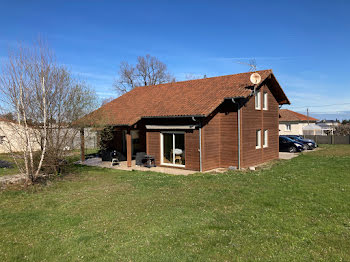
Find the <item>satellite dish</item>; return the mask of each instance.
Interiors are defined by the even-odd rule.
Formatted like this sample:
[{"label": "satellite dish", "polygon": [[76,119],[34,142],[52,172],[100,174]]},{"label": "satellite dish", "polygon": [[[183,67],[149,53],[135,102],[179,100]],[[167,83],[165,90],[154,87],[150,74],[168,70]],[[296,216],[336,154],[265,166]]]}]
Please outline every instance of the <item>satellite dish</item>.
[{"label": "satellite dish", "polygon": [[255,85],[260,83],[261,81],[261,76],[257,73],[253,73],[252,75],[251,73],[250,80],[250,81]]}]

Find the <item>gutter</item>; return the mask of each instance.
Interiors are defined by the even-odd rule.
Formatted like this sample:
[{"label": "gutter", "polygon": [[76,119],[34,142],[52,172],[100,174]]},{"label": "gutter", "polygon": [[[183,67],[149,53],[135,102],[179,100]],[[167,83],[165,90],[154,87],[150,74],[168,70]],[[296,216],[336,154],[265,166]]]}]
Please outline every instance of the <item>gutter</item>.
[{"label": "gutter", "polygon": [[241,130],[240,125],[241,127],[240,121],[241,123],[240,108],[238,104],[238,168],[240,171],[241,167]]},{"label": "gutter", "polygon": [[[201,144],[202,138],[201,140],[202,134],[202,124],[200,120],[198,121],[198,125],[195,126],[198,127],[199,133],[199,150],[198,148],[199,154],[199,170],[201,173],[203,169],[202,166],[202,142]],[[195,117],[192,117],[192,121],[196,122],[196,121]]]},{"label": "gutter", "polygon": [[236,103],[238,108],[237,115],[237,123],[238,145],[238,167],[237,167],[239,171],[241,168],[241,127],[240,129],[241,123],[240,108],[240,104],[234,100],[236,99],[234,98],[232,98],[232,101],[235,105]]},{"label": "gutter", "polygon": [[140,118],[186,118],[205,117],[205,115],[172,115],[172,116],[170,115],[168,116],[143,116]]},{"label": "gutter", "polygon": [[202,148],[201,137],[202,133],[201,135],[202,129],[200,124],[199,129],[199,160],[200,168],[200,172],[202,172]]}]

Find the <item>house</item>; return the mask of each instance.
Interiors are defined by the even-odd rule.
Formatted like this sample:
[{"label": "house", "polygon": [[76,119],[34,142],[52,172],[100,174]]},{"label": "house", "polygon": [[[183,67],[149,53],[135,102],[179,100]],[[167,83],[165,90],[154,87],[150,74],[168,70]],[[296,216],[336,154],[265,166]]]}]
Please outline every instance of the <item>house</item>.
[{"label": "house", "polygon": [[[76,124],[82,127],[93,126],[113,126],[113,148],[126,155],[127,164],[130,168],[135,152],[144,152],[155,157],[156,165],[202,171],[233,166],[239,168],[254,166],[279,157],[278,127],[279,115],[279,106],[290,103],[271,70],[256,71],[261,77],[261,82],[255,87],[250,81],[251,72],[246,73],[141,87],[137,87],[77,121]],[[85,132],[81,129],[82,139]]]},{"label": "house", "polygon": [[[24,127],[19,125],[16,121],[9,120],[5,118],[0,118],[0,153],[4,153],[17,152],[22,151],[25,147],[26,143],[25,142],[25,132]],[[32,148],[34,150],[39,150],[41,146],[37,143],[35,134],[36,130],[29,126],[28,130],[30,135]]]},{"label": "house", "polygon": [[315,124],[318,120],[318,119],[295,112],[291,110],[285,109],[280,109],[280,113],[279,124],[280,135],[303,135],[303,129],[310,124]]},{"label": "house", "polygon": [[335,127],[340,125],[340,121],[338,120],[329,120],[323,119],[325,120],[321,120],[316,123],[319,124],[324,124],[326,126],[330,126]]},{"label": "house", "polygon": [[317,122],[317,126],[321,127],[321,135],[333,135],[336,128],[336,127],[340,125],[340,122],[337,120],[322,120]]}]

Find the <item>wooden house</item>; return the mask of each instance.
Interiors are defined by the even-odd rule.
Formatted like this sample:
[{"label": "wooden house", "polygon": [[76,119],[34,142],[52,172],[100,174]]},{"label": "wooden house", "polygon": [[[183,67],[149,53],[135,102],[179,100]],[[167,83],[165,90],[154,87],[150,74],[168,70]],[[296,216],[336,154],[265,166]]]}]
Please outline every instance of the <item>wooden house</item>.
[{"label": "wooden house", "polygon": [[290,103],[271,70],[256,71],[261,77],[261,82],[254,86],[250,81],[251,72],[245,73],[149,86],[137,87],[82,118],[76,123],[82,126],[113,126],[113,148],[126,156],[128,165],[131,166],[132,160],[137,152],[144,152],[155,157],[156,165],[161,166],[167,166],[199,171],[204,171],[233,166],[239,168],[244,168],[257,165],[279,157],[279,105]]}]

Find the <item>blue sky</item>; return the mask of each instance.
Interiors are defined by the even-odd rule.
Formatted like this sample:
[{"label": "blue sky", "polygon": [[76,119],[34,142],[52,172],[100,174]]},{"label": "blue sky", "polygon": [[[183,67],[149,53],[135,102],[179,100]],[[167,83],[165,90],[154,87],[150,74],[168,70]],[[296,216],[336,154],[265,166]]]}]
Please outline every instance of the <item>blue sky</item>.
[{"label": "blue sky", "polygon": [[100,1],[94,0],[76,1],[4,1],[0,0],[0,62],[6,58],[8,48],[15,46],[18,41],[29,45],[41,35],[46,39],[54,50],[60,63],[67,65],[73,72],[83,78],[94,88],[101,99],[117,95],[112,86],[121,61],[134,62],[139,55],[151,54],[166,63],[170,72],[179,80],[185,80],[187,74],[215,76],[249,71],[249,67],[236,63],[255,58],[260,69],[271,68],[291,101],[293,106],[285,107],[305,114],[308,105],[312,116],[323,118],[350,118],[350,79],[349,75],[350,45],[350,1],[213,1],[135,1]]}]

